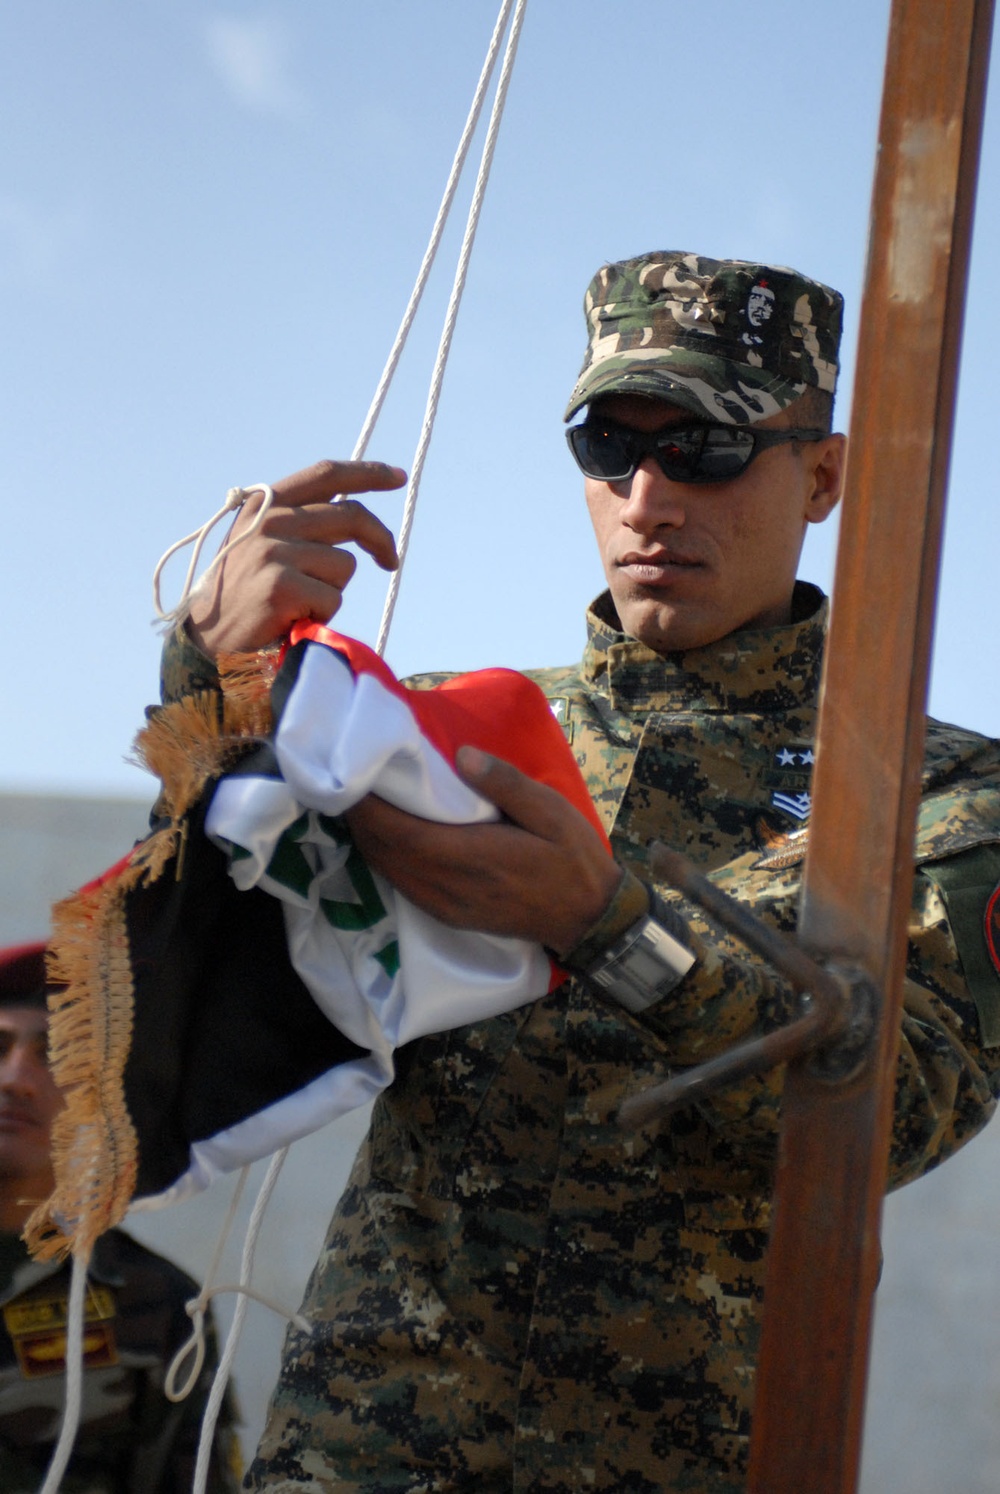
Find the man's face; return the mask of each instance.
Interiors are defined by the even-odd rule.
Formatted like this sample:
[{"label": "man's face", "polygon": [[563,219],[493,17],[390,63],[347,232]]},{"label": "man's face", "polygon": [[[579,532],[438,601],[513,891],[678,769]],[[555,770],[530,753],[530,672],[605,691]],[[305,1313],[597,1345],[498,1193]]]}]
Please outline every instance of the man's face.
[{"label": "man's face", "polygon": [[[789,621],[792,592],[806,523],[826,518],[839,497],[844,438],[834,436],[810,444],[788,443],[759,452],[739,477],[725,483],[694,485],[669,480],[652,458],[645,459],[629,480],[611,483],[585,478],[586,497],[610,591],[624,631],[661,653],[704,646],[742,628],[780,624]],[[691,412],[659,399],[611,394],[595,401],[594,412],[645,433],[699,422]],[[762,430],[809,425],[792,407],[759,423]]]},{"label": "man's face", "polygon": [[50,1134],[52,1122],[62,1107],[63,1099],[50,1074],[46,1052],[47,1014],[43,1008],[13,1007],[0,1008],[0,1178],[21,1179],[46,1178],[50,1173]]}]

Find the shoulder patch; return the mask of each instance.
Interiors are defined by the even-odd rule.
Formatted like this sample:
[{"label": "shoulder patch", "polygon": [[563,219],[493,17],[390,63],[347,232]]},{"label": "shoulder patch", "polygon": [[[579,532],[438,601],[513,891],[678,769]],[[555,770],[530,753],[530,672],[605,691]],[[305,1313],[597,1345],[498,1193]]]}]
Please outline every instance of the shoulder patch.
[{"label": "shoulder patch", "polygon": [[988,951],[993,964],[1000,974],[1000,883],[992,892],[987,904],[984,919],[984,929]]},{"label": "shoulder patch", "polygon": [[925,863],[919,870],[938,886],[944,898],[952,933],[970,993],[978,1011],[983,1045],[989,1047],[1000,1046],[1000,879],[1000,843],[985,843],[936,862]]},{"label": "shoulder patch", "polygon": [[[65,1373],[66,1361],[68,1294],[66,1289],[56,1289],[32,1293],[8,1303],[2,1309],[3,1321],[13,1343],[21,1376],[30,1379]],[[118,1357],[114,1328],[116,1313],[115,1299],[107,1286],[88,1280],[83,1333],[83,1365],[85,1369],[101,1368],[117,1364]]]}]

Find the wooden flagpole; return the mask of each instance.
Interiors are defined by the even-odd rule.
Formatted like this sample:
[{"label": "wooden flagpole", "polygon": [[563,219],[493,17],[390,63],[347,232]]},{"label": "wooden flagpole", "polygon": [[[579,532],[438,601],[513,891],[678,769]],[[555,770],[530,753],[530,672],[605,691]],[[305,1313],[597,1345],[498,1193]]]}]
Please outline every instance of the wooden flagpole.
[{"label": "wooden flagpole", "polygon": [[852,418],[849,461],[814,779],[814,802],[798,938],[812,954],[846,957],[864,967],[882,996],[875,1049],[858,1079],[835,1087],[816,1077],[805,1058],[788,1069],[755,1407],[749,1488],[752,1494],[844,1494],[856,1489],[873,1295],[879,1264],[879,1224],[890,1131],[908,910],[912,894],[912,849],[923,751],[925,702],[980,136],[994,0],[893,0]]}]

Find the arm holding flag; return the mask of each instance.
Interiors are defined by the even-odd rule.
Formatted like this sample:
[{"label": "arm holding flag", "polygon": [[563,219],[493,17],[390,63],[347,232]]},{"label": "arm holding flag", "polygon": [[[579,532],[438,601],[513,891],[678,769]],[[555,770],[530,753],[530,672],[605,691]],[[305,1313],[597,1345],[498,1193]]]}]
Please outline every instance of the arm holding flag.
[{"label": "arm holding flag", "polygon": [[[457,838],[453,828],[413,818],[406,824],[398,811],[376,799],[367,799],[350,813],[351,831],[361,850],[401,891],[420,891],[423,908],[444,922],[534,940],[558,952],[571,949],[603,912],[621,878],[597,836],[562,796],[484,754],[465,753],[456,765],[466,781],[498,806],[507,818],[501,826],[464,828]],[[308,617],[324,623],[336,614],[357,562],[342,545],[355,542],[386,570],[396,565],[392,535],[362,503],[338,495],[400,486],[406,475],[379,462],[321,462],[275,484],[275,505],[259,533],[226,559],[208,595],[195,598],[186,638],[180,631],[168,649],[164,671],[171,692],[186,693],[183,658],[199,681],[212,678],[201,657],[262,649],[282,638],[295,621]],[[551,887],[572,890],[569,908],[553,905]],[[251,520],[258,500],[249,502],[236,523],[241,527]]]}]

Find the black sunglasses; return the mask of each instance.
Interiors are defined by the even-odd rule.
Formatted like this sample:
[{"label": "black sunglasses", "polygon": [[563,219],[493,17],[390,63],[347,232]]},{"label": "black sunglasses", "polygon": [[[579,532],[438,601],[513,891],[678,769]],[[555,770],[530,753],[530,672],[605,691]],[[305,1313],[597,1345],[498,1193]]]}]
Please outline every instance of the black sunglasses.
[{"label": "black sunglasses", "polygon": [[608,482],[628,480],[646,457],[653,456],[665,476],[673,481],[698,484],[725,482],[740,476],[760,450],[791,441],[811,441],[824,438],[826,431],[807,429],[769,430],[708,423],[670,427],[650,434],[610,421],[590,418],[566,431],[567,440],[576,462],[586,476]]}]

